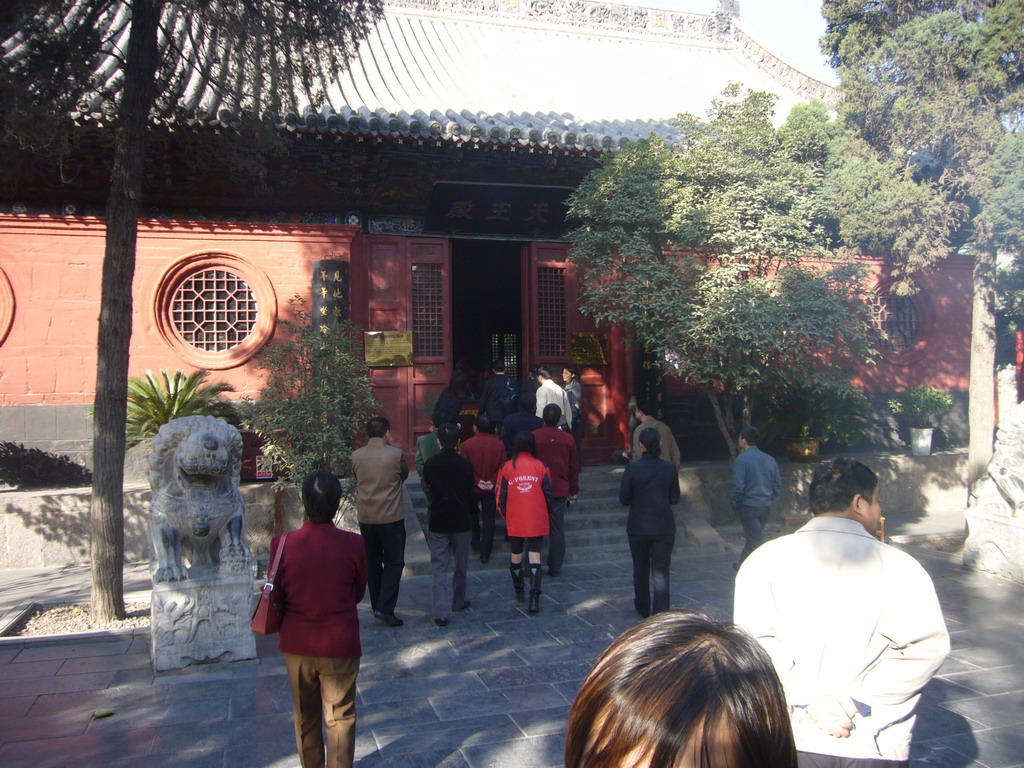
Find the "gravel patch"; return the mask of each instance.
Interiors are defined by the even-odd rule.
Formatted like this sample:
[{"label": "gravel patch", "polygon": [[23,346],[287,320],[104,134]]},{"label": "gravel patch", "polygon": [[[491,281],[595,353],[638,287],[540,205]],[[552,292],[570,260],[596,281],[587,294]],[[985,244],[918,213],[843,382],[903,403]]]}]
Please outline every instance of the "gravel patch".
[{"label": "gravel patch", "polygon": [[31,636],[73,634],[102,630],[150,627],[150,604],[147,602],[125,603],[126,616],[124,620],[108,622],[97,622],[91,617],[88,605],[63,604],[37,607],[10,630],[6,636]]}]

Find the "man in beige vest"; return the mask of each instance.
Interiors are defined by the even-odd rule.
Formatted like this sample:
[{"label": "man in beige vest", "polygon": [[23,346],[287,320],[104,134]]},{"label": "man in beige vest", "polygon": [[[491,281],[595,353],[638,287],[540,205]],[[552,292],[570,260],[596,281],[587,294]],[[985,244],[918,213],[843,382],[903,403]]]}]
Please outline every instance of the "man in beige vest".
[{"label": "man in beige vest", "polygon": [[392,627],[400,626],[404,623],[395,613],[404,561],[406,535],[403,496],[403,484],[409,473],[404,453],[401,449],[390,444],[390,424],[383,416],[374,416],[367,423],[368,444],[352,453],[353,474],[356,481],[356,500],[358,521],[366,552],[367,566],[367,585],[374,617]]}]

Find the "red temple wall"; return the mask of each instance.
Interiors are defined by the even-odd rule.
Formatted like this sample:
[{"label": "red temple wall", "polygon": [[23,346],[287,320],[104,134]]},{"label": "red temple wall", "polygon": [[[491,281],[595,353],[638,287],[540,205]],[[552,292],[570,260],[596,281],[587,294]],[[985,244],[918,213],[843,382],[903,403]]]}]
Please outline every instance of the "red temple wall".
[{"label": "red temple wall", "polygon": [[[97,326],[105,229],[102,220],[21,217],[0,220],[0,267],[10,284],[9,299],[0,299],[0,329],[10,326],[0,345],[0,405],[29,404],[90,404],[95,383]],[[310,301],[311,261],[322,258],[349,259],[352,239],[357,230],[351,227],[155,221],[140,223],[134,293],[135,322],[131,347],[130,374],[137,377],[147,370],[198,368],[164,340],[156,324],[154,306],[162,277],[169,265],[189,256],[218,253],[227,254],[262,274],[273,292],[279,315],[286,316],[292,295]],[[226,380],[236,388],[236,396],[256,394],[260,387],[258,373],[249,361],[211,373],[211,378]]]}]

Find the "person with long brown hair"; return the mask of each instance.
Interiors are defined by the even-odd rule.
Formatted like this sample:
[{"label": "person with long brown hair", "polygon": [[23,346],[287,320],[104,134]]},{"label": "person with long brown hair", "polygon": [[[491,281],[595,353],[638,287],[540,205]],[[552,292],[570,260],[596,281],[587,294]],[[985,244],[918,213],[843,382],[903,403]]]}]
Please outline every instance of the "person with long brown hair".
[{"label": "person with long brown hair", "polygon": [[741,630],[698,613],[667,610],[628,629],[600,656],[578,693],[569,713],[564,768],[797,768],[797,756],[785,696],[772,662],[760,644]]}]

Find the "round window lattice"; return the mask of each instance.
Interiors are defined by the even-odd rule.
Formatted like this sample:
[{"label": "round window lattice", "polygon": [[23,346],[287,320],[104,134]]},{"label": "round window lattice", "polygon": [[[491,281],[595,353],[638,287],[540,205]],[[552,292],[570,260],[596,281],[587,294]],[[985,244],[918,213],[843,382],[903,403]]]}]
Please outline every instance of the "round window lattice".
[{"label": "round window lattice", "polygon": [[268,279],[257,267],[234,255],[205,253],[186,257],[173,264],[162,276],[154,304],[157,326],[164,340],[192,365],[208,369],[224,369],[238,366],[250,359],[272,336],[277,312],[276,295]]},{"label": "round window lattice", "polygon": [[913,298],[885,293],[880,293],[875,296],[873,304],[873,314],[876,325],[885,335],[883,343],[888,352],[900,354],[912,349],[921,336],[921,317]]},{"label": "round window lattice", "polygon": [[224,269],[207,269],[189,276],[180,285],[174,295],[171,313],[174,328],[183,341],[199,350],[210,352],[221,352],[236,348],[248,338],[256,327],[259,313],[257,300],[249,285],[238,275]]},{"label": "round window lattice", "polygon": [[876,326],[885,336],[880,348],[883,360],[898,365],[908,365],[918,362],[928,354],[934,321],[934,313],[925,291],[921,290],[913,296],[901,296],[891,292],[889,282],[880,284],[876,289],[872,309],[873,319]]}]

